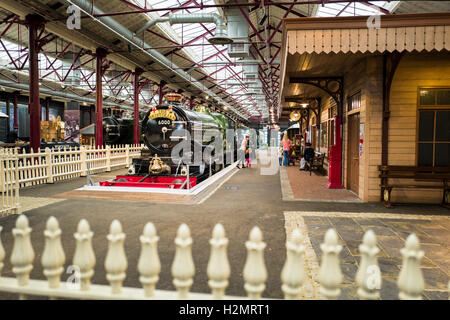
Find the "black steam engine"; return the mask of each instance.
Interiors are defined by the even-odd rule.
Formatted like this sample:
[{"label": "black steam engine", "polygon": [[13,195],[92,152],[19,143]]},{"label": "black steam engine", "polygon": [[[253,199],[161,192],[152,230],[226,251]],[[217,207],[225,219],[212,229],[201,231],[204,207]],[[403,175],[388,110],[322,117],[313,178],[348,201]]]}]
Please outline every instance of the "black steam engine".
[{"label": "black steam engine", "polygon": [[[148,149],[142,152],[141,157],[133,160],[127,176],[120,176],[113,182],[108,183],[104,182],[100,185],[183,188],[188,176],[190,187],[200,182],[216,172],[222,169],[227,159],[236,159],[237,136],[233,136],[233,146],[227,145],[226,129],[235,129],[235,122],[219,113],[212,113],[206,108],[196,111],[186,109],[181,106],[181,95],[175,94],[166,95],[167,104],[156,106],[146,113],[141,123],[141,137]],[[216,152],[214,141],[217,137],[221,138],[221,152]],[[207,134],[212,128],[215,134]]]}]

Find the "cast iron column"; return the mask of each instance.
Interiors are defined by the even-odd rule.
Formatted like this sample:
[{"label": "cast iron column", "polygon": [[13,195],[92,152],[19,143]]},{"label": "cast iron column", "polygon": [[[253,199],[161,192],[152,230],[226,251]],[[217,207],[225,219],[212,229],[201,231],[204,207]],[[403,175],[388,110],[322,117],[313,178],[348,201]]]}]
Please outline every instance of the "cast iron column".
[{"label": "cast iron column", "polygon": [[41,109],[39,91],[39,75],[38,54],[39,50],[38,37],[38,30],[44,23],[43,18],[37,15],[26,15],[26,21],[29,31],[29,106],[28,110],[30,117],[30,147],[36,152],[40,147],[40,127]]},{"label": "cast iron column", "polygon": [[102,84],[102,80],[103,70],[102,63],[107,54],[106,50],[101,48],[97,48],[96,53],[96,93],[95,116],[95,145],[99,147],[103,146],[103,103]]},{"label": "cast iron column", "polygon": [[163,89],[165,85],[165,82],[163,81],[161,81],[159,85],[158,92],[159,100],[158,104],[161,105],[163,101]]},{"label": "cast iron column", "polygon": [[46,101],[46,115],[45,120],[48,121],[49,121],[49,111],[51,98],[49,97],[47,97],[45,101]]},{"label": "cast iron column", "polygon": [[18,96],[18,92],[14,92],[13,95],[13,106],[14,114],[13,125],[13,129],[18,129]]},{"label": "cast iron column", "polygon": [[143,70],[139,68],[136,68],[134,74],[133,72],[134,98],[134,112],[133,133],[134,131],[133,138],[133,143],[135,144],[139,144],[139,98],[140,86],[139,81],[141,73],[142,75]]}]

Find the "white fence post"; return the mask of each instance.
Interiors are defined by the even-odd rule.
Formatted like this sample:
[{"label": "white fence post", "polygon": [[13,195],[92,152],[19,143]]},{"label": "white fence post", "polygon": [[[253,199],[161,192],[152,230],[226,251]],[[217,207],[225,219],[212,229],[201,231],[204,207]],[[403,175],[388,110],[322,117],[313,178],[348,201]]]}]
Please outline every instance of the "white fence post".
[{"label": "white fence post", "polygon": [[405,247],[400,250],[403,257],[402,265],[397,283],[399,290],[399,298],[403,300],[422,300],[422,293],[424,289],[424,281],[421,269],[420,268],[420,262],[424,255],[424,251],[420,250],[420,245],[418,237],[414,234],[410,234],[406,240]]},{"label": "white fence post", "polygon": [[156,234],[156,230],[153,223],[147,223],[144,228],[143,234],[140,237],[141,247],[141,251],[140,256],[138,262],[138,270],[140,274],[139,280],[144,288],[144,297],[150,297],[154,296],[155,286],[159,279],[159,274],[161,270],[161,266],[159,258],[157,249],[157,245],[159,238]]},{"label": "white fence post", "polygon": [[381,273],[378,265],[377,256],[380,250],[377,246],[377,242],[375,234],[372,230],[368,230],[364,235],[363,239],[363,243],[359,245],[359,249],[361,256],[360,264],[355,279],[358,286],[357,294],[362,299],[374,300],[379,299],[380,295],[378,290],[381,288]]},{"label": "white fence post", "polygon": [[122,284],[126,276],[126,270],[128,265],[125,253],[124,248],[125,233],[122,232],[122,228],[121,224],[118,220],[114,220],[111,225],[110,229],[110,233],[107,237],[109,244],[107,254],[105,261],[105,269],[107,273],[106,278],[110,282],[112,294],[116,294],[120,293],[122,288]]},{"label": "white fence post", "polygon": [[338,237],[336,231],[333,229],[329,229],[326,233],[324,243],[321,244],[322,256],[319,275],[320,285],[320,293],[327,299],[337,299],[341,291],[339,287],[343,278],[339,263],[339,254],[342,249],[342,246],[338,244]]},{"label": "white fence post", "polygon": [[76,242],[76,247],[73,259],[73,264],[77,266],[80,270],[80,288],[82,291],[86,291],[90,289],[90,280],[94,273],[94,267],[96,263],[96,258],[93,250],[92,243],[93,232],[90,229],[89,224],[86,219],[82,219],[78,224],[77,231],[74,235]]},{"label": "white fence post", "polygon": [[3,228],[4,227],[0,226],[0,276],[1,278],[1,273],[4,266],[4,263],[3,263],[5,256],[5,251],[2,244],[1,237],[1,232]]},{"label": "white fence post", "polygon": [[18,286],[26,286],[29,282],[29,275],[33,267],[32,263],[35,256],[34,251],[31,244],[30,235],[32,230],[29,226],[28,220],[26,216],[22,214],[18,218],[16,222],[16,228],[13,229],[12,232],[14,239],[14,243],[12,252],[11,257],[11,261],[13,273],[16,275]]},{"label": "white fence post", "polygon": [[304,255],[305,247],[302,243],[302,240],[300,232],[298,229],[294,229],[291,240],[286,243],[287,252],[287,256],[285,264],[282,271],[281,278],[283,284],[282,286],[282,290],[284,293],[285,299],[299,299],[304,281],[305,277]]},{"label": "white fence post", "polygon": [[106,171],[109,172],[111,171],[111,147],[110,145],[106,145]]},{"label": "white fence post", "polygon": [[44,270],[43,273],[47,277],[49,286],[51,288],[58,288],[60,284],[60,277],[64,270],[65,255],[62,247],[61,240],[61,229],[59,228],[59,224],[55,217],[53,216],[48,219],[44,233],[45,239],[45,245],[41,260],[42,265]]},{"label": "white fence post", "polygon": [[211,250],[210,257],[207,268],[207,274],[209,279],[208,284],[212,291],[213,299],[223,299],[228,283],[228,279],[230,275],[230,267],[227,255],[227,251],[228,240],[225,236],[225,230],[221,224],[217,224],[213,230],[212,238],[209,242],[211,246]]},{"label": "white fence post", "polygon": [[80,149],[80,156],[81,168],[81,172],[80,176],[83,177],[87,176],[87,157],[86,148],[85,146],[81,146]]},{"label": "white fence post", "polygon": [[193,260],[192,255],[191,249],[193,241],[191,237],[189,228],[186,224],[182,224],[178,229],[177,236],[175,240],[176,250],[175,257],[171,269],[173,278],[173,283],[176,288],[178,292],[178,296],[180,300],[187,299],[189,290],[193,283],[193,277],[195,273],[195,268]]},{"label": "white fence post", "polygon": [[46,165],[47,179],[47,183],[54,183],[53,177],[53,173],[52,154],[52,150],[47,147],[46,149],[45,147],[45,159]]},{"label": "white fence post", "polygon": [[250,233],[249,240],[245,244],[247,251],[247,258],[244,266],[243,275],[245,283],[244,287],[247,292],[249,299],[260,299],[263,291],[265,290],[265,283],[267,279],[267,271],[264,262],[264,250],[266,245],[263,241],[262,232],[258,227],[254,227]]},{"label": "white fence post", "polygon": [[129,168],[130,164],[129,148],[129,146],[130,145],[126,144],[125,149],[126,161],[126,165],[125,163],[126,168]]},{"label": "white fence post", "polygon": [[0,150],[0,193],[6,192],[7,188],[6,184],[7,182],[5,178],[4,163],[5,160],[6,162],[6,156],[4,160],[3,154],[4,156],[4,150]]}]

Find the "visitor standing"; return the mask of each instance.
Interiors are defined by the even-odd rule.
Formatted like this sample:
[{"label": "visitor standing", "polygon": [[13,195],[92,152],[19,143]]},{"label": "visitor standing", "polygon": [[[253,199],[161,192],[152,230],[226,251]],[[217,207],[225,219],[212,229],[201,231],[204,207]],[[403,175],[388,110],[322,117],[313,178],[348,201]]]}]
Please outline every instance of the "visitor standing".
[{"label": "visitor standing", "polygon": [[287,134],[288,133],[284,133],[281,143],[283,150],[283,165],[287,167],[288,165],[289,167],[289,152],[291,144],[291,142],[288,137]]}]

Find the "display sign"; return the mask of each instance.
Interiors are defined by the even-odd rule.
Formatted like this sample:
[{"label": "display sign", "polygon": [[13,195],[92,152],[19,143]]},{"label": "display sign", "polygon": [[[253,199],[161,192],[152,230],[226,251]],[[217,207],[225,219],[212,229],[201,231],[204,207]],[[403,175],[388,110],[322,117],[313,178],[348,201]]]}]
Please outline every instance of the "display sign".
[{"label": "display sign", "polygon": [[176,114],[173,112],[171,107],[168,108],[170,109],[159,109],[153,108],[151,112],[150,111],[149,119],[152,120],[158,118],[164,118],[172,120],[176,120]]}]

